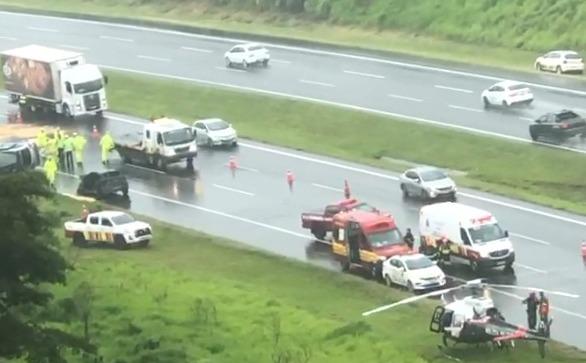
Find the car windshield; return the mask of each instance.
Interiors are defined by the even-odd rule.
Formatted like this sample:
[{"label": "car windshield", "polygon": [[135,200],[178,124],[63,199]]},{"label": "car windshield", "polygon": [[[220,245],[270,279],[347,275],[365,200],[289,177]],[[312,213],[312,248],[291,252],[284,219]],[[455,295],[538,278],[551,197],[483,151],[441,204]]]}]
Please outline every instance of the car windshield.
[{"label": "car windshield", "polygon": [[256,45],[258,46],[253,46],[249,47],[249,50],[252,51],[262,50],[265,48],[261,46]]},{"label": "car windshield", "polygon": [[169,146],[186,143],[193,141],[193,137],[192,130],[186,127],[177,130],[169,131],[164,133],[165,144]]},{"label": "car windshield", "polygon": [[493,224],[487,224],[476,227],[470,228],[468,230],[473,243],[484,243],[493,241],[505,238],[505,232],[501,228],[497,222]]},{"label": "car windshield", "polygon": [[527,86],[523,84],[515,84],[508,87],[508,89],[512,91],[524,89],[528,88],[527,87]]},{"label": "car windshield", "polygon": [[222,120],[216,120],[218,121],[214,121],[206,123],[207,126],[210,131],[217,131],[227,129],[229,126],[230,125],[226,122]]},{"label": "car windshield", "polygon": [[370,243],[374,248],[379,248],[399,244],[403,243],[403,239],[401,234],[399,230],[395,228],[395,229],[386,230],[370,233],[367,237]]},{"label": "car windshield", "polygon": [[91,81],[77,84],[74,85],[74,90],[76,94],[83,94],[97,91],[103,88],[103,84],[102,79],[99,79]]},{"label": "car windshield", "polygon": [[579,59],[583,58],[579,55],[574,53],[569,53],[571,54],[566,54],[565,57],[567,59]]},{"label": "car windshield", "polygon": [[570,119],[573,119],[579,117],[577,114],[571,111],[567,111],[567,112],[558,113],[556,119],[559,122]]},{"label": "car windshield", "polygon": [[409,270],[414,270],[428,268],[432,266],[434,266],[433,265],[432,261],[428,258],[424,256],[420,256],[422,257],[406,259],[405,262],[406,265]]},{"label": "car windshield", "polygon": [[421,172],[420,175],[423,181],[434,181],[443,179],[447,178],[447,176],[443,171],[435,169],[430,169],[432,170],[426,170]]},{"label": "car windshield", "polygon": [[111,218],[113,223],[116,225],[121,225],[131,223],[135,221],[134,218],[127,214],[122,214]]}]

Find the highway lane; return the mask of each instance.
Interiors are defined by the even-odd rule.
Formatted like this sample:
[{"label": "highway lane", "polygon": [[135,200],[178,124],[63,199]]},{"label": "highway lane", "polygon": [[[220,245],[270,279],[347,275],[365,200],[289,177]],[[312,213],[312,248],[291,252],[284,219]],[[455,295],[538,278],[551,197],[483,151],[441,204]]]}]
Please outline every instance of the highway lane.
[{"label": "highway lane", "polygon": [[[86,53],[92,62],[119,69],[129,69],[152,73],[184,77],[197,80],[302,97],[375,110],[448,124],[463,128],[475,129],[524,139],[528,138],[527,127],[531,120],[545,112],[567,107],[583,111],[585,91],[579,95],[559,90],[535,88],[536,102],[532,107],[509,110],[484,110],[480,98],[481,91],[494,82],[495,77],[441,70],[429,67],[418,67],[373,60],[365,57],[353,57],[315,50],[303,51],[286,46],[271,48],[274,60],[270,68],[246,71],[225,68],[222,54],[233,42],[222,39],[195,36],[176,32],[164,32],[84,22],[0,12],[3,26],[0,30],[0,45],[1,49],[34,43],[77,49]],[[534,75],[534,81],[550,83],[557,87],[564,84],[579,91],[583,83],[572,79],[562,80],[545,75]],[[571,146],[586,150],[586,145],[572,139]]]},{"label": "highway lane", "polygon": [[[202,148],[196,162],[197,173],[191,175],[180,168],[171,170],[172,176],[146,169],[123,165],[119,160],[114,160],[112,166],[121,170],[129,179],[131,186],[131,199],[130,210],[166,221],[239,241],[284,256],[314,263],[327,268],[339,268],[332,260],[326,248],[315,244],[307,232],[300,229],[300,212],[321,209],[325,204],[341,199],[343,180],[347,177],[355,195],[392,212],[402,229],[410,227],[417,231],[419,202],[403,200],[396,181],[396,175],[388,172],[341,161],[243,140],[238,150],[209,150]],[[493,281],[562,291],[581,295],[580,299],[552,297],[556,322],[554,336],[568,343],[584,347],[584,341],[577,332],[586,327],[586,278],[584,267],[579,256],[579,243],[586,234],[586,218],[469,190],[462,190],[460,200],[464,203],[490,210],[511,233],[518,257],[515,276],[499,273],[490,277]],[[519,299],[525,292],[512,290],[506,296],[501,292],[494,295],[511,320],[522,323],[524,318]],[[125,116],[112,115],[99,126],[101,131],[108,129],[115,135],[124,134],[137,129],[143,121]],[[96,139],[90,138],[86,162],[89,169],[101,169]],[[60,190],[73,193],[78,181],[64,175],[59,178]],[[226,165],[231,154],[236,155],[241,168],[233,179]],[[285,178],[287,168],[295,173],[297,180],[293,194],[288,191]],[[75,127],[78,131],[89,134],[92,124],[81,121],[64,127]],[[464,268],[447,271],[465,280],[473,277]]]}]

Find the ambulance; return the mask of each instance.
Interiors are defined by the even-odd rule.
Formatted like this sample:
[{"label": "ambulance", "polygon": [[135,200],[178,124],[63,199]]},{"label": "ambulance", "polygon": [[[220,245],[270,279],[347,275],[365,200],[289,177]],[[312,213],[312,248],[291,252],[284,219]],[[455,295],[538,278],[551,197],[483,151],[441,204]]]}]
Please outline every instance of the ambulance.
[{"label": "ambulance", "polygon": [[441,240],[445,240],[450,248],[449,264],[468,264],[474,272],[488,268],[503,267],[510,270],[515,260],[515,252],[507,231],[502,229],[497,220],[491,213],[480,209],[457,203],[447,202],[423,206],[420,211],[419,227],[422,247],[436,247]]}]

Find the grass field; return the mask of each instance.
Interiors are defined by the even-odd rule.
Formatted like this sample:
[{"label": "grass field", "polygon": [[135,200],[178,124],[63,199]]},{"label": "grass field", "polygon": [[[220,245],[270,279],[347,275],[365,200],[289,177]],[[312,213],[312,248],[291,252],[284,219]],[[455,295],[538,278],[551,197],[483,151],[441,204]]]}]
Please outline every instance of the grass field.
[{"label": "grass field", "polygon": [[[364,1],[336,0],[307,0],[305,14],[293,15],[270,9],[274,1],[230,0],[189,1],[169,0],[160,1],[102,0],[51,0],[51,9],[47,9],[45,0],[0,0],[0,4],[16,7],[134,19],[186,25],[253,34],[259,34],[416,55],[424,57],[527,71],[532,71],[533,61],[540,52],[558,47],[586,49],[584,13],[586,4],[572,0],[563,0],[555,3],[545,0],[519,1],[505,1],[423,0],[419,1],[379,0]],[[324,15],[324,8],[331,10]]]},{"label": "grass field", "polygon": [[110,105],[115,111],[147,117],[164,114],[188,121],[203,117],[219,116],[231,121],[242,136],[268,142],[388,168],[397,168],[381,158],[387,157],[467,172],[466,177],[458,177],[461,184],[581,213],[586,213],[586,158],[578,154],[469,134],[446,129],[310,103],[200,86],[194,84],[116,73],[111,73],[109,88]]},{"label": "grass field", "polygon": [[[52,289],[57,297],[46,314],[58,325],[83,336],[84,330],[81,320],[73,311],[90,311],[88,335],[92,343],[96,344],[105,362],[129,363],[150,362],[188,363],[199,362],[278,362],[303,363],[384,362],[403,363],[450,362],[437,350],[438,338],[426,330],[434,303],[428,301],[404,307],[365,320],[359,314],[367,309],[408,295],[356,277],[329,271],[244,248],[231,242],[154,221],[146,220],[153,225],[155,238],[149,248],[120,251],[107,248],[78,249],[63,239],[63,251],[76,268],[68,274],[68,285]],[[489,352],[488,347],[477,350],[455,349],[451,354],[468,362],[529,362],[538,359],[537,349],[532,345],[521,343],[514,352]],[[556,343],[549,345],[547,362],[556,363],[576,362],[586,360],[586,353]],[[57,212],[63,221],[77,216],[81,209],[81,203],[60,196],[53,203],[44,205],[46,210]],[[70,362],[84,362],[78,357],[73,357]],[[90,210],[100,207],[89,203]]]}]

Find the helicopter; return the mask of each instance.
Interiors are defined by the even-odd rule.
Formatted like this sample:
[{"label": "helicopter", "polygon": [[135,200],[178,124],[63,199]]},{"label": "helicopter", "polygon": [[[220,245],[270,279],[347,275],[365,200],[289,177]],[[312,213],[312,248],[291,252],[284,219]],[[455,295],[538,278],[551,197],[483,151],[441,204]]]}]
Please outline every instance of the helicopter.
[{"label": "helicopter", "polygon": [[[507,288],[523,290],[540,290],[552,295],[556,295],[574,298],[578,298],[578,295],[555,291],[548,291],[540,289],[512,285],[490,284],[483,279],[477,279],[466,282],[462,285],[435,291],[407,298],[388,305],[385,305],[363,313],[364,317],[403,305],[415,302],[429,297],[440,296],[443,304],[438,306],[434,309],[429,327],[430,331],[442,335],[442,342],[445,347],[449,347],[451,342],[455,344],[461,343],[470,344],[490,343],[499,348],[503,348],[508,341],[513,348],[515,340],[537,341],[540,357],[545,358],[545,345],[549,340],[552,320],[540,321],[535,330],[507,322],[505,318],[496,307],[490,295],[490,288]],[[455,292],[469,290],[469,294],[462,298],[457,297]]]}]

